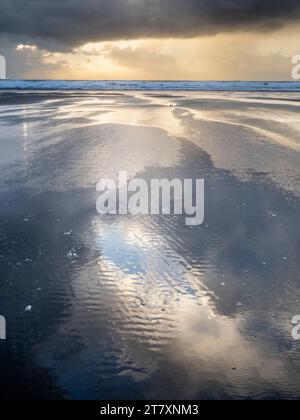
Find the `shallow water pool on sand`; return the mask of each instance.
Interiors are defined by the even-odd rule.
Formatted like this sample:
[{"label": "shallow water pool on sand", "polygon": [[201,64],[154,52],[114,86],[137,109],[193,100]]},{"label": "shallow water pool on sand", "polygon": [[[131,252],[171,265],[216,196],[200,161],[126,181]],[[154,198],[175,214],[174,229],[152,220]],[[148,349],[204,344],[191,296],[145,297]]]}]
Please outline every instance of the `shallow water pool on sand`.
[{"label": "shallow water pool on sand", "polygon": [[[299,115],[300,93],[149,93],[145,92],[17,93],[1,93],[0,106],[0,312],[7,319],[7,341],[0,341],[1,398],[137,399],[300,398],[300,342],[292,339],[292,317],[300,313],[300,224]],[[96,211],[96,184],[102,177],[115,178],[120,170],[145,179],[205,178],[205,224],[194,228],[186,227],[184,216],[99,216]]]}]

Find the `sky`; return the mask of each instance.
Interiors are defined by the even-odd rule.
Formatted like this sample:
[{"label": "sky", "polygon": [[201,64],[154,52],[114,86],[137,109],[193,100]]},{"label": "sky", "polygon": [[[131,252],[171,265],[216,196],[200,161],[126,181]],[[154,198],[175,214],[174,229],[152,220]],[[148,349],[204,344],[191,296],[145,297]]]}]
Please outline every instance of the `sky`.
[{"label": "sky", "polygon": [[154,80],[291,80],[292,57],[300,53],[300,0],[73,0],[1,0],[0,29],[0,54],[7,59],[7,78],[38,79],[94,79],[111,80],[115,79]]}]

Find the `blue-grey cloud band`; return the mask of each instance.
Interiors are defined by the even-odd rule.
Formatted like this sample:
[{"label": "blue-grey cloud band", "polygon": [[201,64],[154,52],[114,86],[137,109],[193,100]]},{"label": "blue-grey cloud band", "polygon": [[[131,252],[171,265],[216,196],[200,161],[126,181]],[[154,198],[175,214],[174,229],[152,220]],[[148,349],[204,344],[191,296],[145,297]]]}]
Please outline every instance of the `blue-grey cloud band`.
[{"label": "blue-grey cloud band", "polygon": [[0,27],[0,35],[10,35],[16,39],[29,42],[34,41],[42,46],[46,44],[66,48],[77,46],[92,41],[101,41],[147,37],[191,37],[203,34],[213,34],[228,31],[248,30],[265,31],[280,27],[286,23],[298,20],[300,16],[300,0],[84,0],[1,0]]}]

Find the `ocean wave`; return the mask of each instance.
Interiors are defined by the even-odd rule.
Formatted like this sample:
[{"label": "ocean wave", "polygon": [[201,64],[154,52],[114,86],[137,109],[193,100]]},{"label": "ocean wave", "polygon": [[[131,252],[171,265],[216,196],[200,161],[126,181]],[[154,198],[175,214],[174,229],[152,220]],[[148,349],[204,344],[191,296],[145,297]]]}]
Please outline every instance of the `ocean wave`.
[{"label": "ocean wave", "polygon": [[79,90],[94,91],[113,91],[117,90],[132,91],[188,91],[276,91],[278,92],[283,91],[296,92],[300,91],[300,82],[271,82],[219,81],[79,81],[49,80],[0,80],[0,90],[62,90],[75,91]]}]

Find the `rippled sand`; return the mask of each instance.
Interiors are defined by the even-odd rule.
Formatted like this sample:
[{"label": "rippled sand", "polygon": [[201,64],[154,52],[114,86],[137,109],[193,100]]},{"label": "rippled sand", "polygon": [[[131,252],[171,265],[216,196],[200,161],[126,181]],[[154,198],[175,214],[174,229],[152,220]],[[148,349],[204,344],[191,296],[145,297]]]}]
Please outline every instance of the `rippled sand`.
[{"label": "rippled sand", "polygon": [[[291,334],[293,316],[300,313],[300,212],[300,119],[300,94],[294,93],[133,93],[61,92],[43,93],[0,93],[0,313],[8,320],[7,340],[0,342],[1,398],[141,399],[300,398],[300,342],[294,341]],[[100,217],[96,212],[96,185],[100,178],[115,177],[121,169],[144,178],[206,178],[206,220],[200,228],[188,228],[180,216]],[[24,312],[28,305],[32,306],[32,312]]]}]

